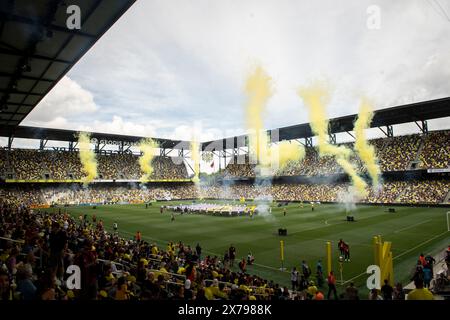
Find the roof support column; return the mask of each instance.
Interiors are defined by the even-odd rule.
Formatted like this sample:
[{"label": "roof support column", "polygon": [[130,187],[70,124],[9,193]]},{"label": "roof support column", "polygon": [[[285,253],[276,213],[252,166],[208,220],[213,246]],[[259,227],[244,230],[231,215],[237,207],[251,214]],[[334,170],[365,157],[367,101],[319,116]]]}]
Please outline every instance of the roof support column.
[{"label": "roof support column", "polygon": [[415,123],[423,134],[427,134],[428,133],[428,129],[427,122],[426,120],[421,120],[421,123],[420,123],[416,121],[415,122]]},{"label": "roof support column", "polygon": [[41,150],[41,151],[45,149],[43,148],[45,148],[48,141],[47,139],[40,139],[40,145],[39,150]]},{"label": "roof support column", "polygon": [[383,133],[384,135],[385,133],[386,137],[393,137],[393,126],[391,125],[387,125],[389,126],[386,126],[387,131],[384,131],[382,127],[378,127]]},{"label": "roof support column", "polygon": [[13,141],[14,140],[14,136],[11,134],[8,138],[8,149],[11,150]]},{"label": "roof support column", "polygon": [[69,140],[69,145],[68,150],[71,151],[75,151],[75,149],[78,144],[78,142],[70,141]]},{"label": "roof support column", "polygon": [[306,147],[310,147],[314,146],[312,144],[312,137],[305,137],[305,145]]},{"label": "roof support column", "polygon": [[329,133],[329,137],[331,145],[332,144],[336,144],[336,134],[334,133]]}]

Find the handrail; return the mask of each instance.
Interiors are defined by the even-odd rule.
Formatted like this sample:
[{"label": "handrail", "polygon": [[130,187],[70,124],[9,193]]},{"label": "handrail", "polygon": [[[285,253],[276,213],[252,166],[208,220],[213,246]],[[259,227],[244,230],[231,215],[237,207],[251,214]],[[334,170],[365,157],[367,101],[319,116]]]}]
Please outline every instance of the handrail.
[{"label": "handrail", "polygon": [[167,274],[178,277],[185,279],[186,279],[186,276],[184,275],[179,274],[175,273],[172,273],[167,271],[163,271],[155,269],[147,269],[151,272],[156,272],[154,273],[158,272],[162,273]]},{"label": "handrail", "polygon": [[14,242],[20,243],[24,244],[22,243],[25,243],[25,240],[16,240],[11,238],[1,237],[0,238],[0,239]]}]

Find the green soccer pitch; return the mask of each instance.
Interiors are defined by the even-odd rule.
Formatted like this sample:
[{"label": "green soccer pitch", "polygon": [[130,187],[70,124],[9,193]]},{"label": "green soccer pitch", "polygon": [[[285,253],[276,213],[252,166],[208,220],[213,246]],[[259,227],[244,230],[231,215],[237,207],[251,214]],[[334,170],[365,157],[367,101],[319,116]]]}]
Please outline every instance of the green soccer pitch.
[{"label": "green soccer pitch", "polygon": [[[103,219],[106,230],[111,231],[113,223],[117,221],[119,234],[125,238],[132,239],[137,230],[141,231],[143,240],[153,243],[164,249],[169,241],[176,242],[180,241],[193,247],[200,242],[203,257],[208,254],[222,257],[232,243],[237,249],[237,260],[246,256],[250,250],[255,258],[255,264],[246,268],[248,272],[290,287],[290,270],[295,265],[299,271],[302,260],[306,260],[312,269],[314,279],[316,261],[321,258],[326,273],[325,253],[326,241],[332,241],[333,266],[338,282],[338,289],[347,286],[351,280],[359,287],[361,297],[365,298],[367,276],[366,267],[373,264],[374,256],[372,241],[374,235],[381,235],[383,240],[392,242],[395,282],[401,281],[403,285],[408,284],[417,260],[420,253],[435,254],[447,247],[450,234],[447,230],[446,215],[448,208],[396,207],[396,213],[386,212],[388,207],[358,205],[356,211],[352,212],[356,222],[347,222],[345,212],[341,205],[327,204],[316,205],[313,213],[310,205],[305,204],[303,208],[296,202],[280,208],[274,203],[270,217],[255,216],[227,217],[175,213],[175,221],[171,221],[171,211],[160,212],[160,206],[181,203],[189,203],[189,201],[156,202],[146,210],[145,204],[133,205],[108,205],[93,207],[68,207],[68,212],[76,216],[96,214],[97,219]],[[343,262],[343,286],[340,278],[337,244],[340,238],[350,244],[351,262]],[[280,271],[280,239],[285,241],[285,272]],[[287,228],[288,236],[278,236],[278,228]],[[283,208],[287,208],[287,215],[283,216]]]}]

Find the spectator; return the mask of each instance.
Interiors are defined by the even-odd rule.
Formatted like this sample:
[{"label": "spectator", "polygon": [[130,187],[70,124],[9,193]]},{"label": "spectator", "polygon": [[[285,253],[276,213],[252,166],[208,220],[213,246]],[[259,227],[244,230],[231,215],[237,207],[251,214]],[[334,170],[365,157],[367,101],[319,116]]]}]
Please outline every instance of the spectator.
[{"label": "spectator", "polygon": [[297,267],[293,267],[291,273],[291,277],[292,291],[295,291],[297,289],[298,285],[298,280],[299,274],[296,268]]},{"label": "spectator", "polygon": [[394,289],[390,285],[387,279],[384,280],[384,284],[381,288],[381,292],[383,300],[392,300],[393,298],[393,293]]},{"label": "spectator", "polygon": [[376,289],[371,289],[369,293],[369,300],[383,300],[383,298],[378,294],[378,290]]},{"label": "spectator", "polygon": [[330,300],[331,293],[335,294],[334,295],[335,300],[338,300],[337,292],[336,287],[336,279],[332,270],[330,272],[327,279],[328,287],[329,288],[328,290],[327,299]]},{"label": "spectator", "polygon": [[346,288],[345,292],[345,296],[347,300],[359,300],[358,289],[355,287],[353,282],[350,282],[349,286]]},{"label": "spectator", "polygon": [[424,288],[424,283],[422,279],[416,279],[414,282],[416,288],[410,292],[407,296],[407,300],[433,300],[433,296],[431,292],[426,288]]},{"label": "spectator", "polygon": [[393,300],[405,300],[405,294],[401,283],[397,283],[393,290]]}]

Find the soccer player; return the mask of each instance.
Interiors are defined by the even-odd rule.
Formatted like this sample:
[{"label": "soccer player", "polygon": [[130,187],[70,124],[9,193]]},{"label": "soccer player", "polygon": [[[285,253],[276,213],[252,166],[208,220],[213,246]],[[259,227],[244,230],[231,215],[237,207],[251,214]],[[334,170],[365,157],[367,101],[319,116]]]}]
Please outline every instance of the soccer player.
[{"label": "soccer player", "polygon": [[338,248],[340,252],[340,255],[343,256],[344,256],[344,249],[345,241],[344,243],[343,239],[340,239],[338,243]]},{"label": "soccer player", "polygon": [[174,213],[172,213],[171,216],[171,221],[173,222],[175,219]]},{"label": "soccer player", "polygon": [[284,208],[283,211],[283,216],[286,216],[286,208]]},{"label": "soccer player", "polygon": [[350,262],[350,256],[349,245],[346,243],[344,243],[344,257],[345,261]]}]

